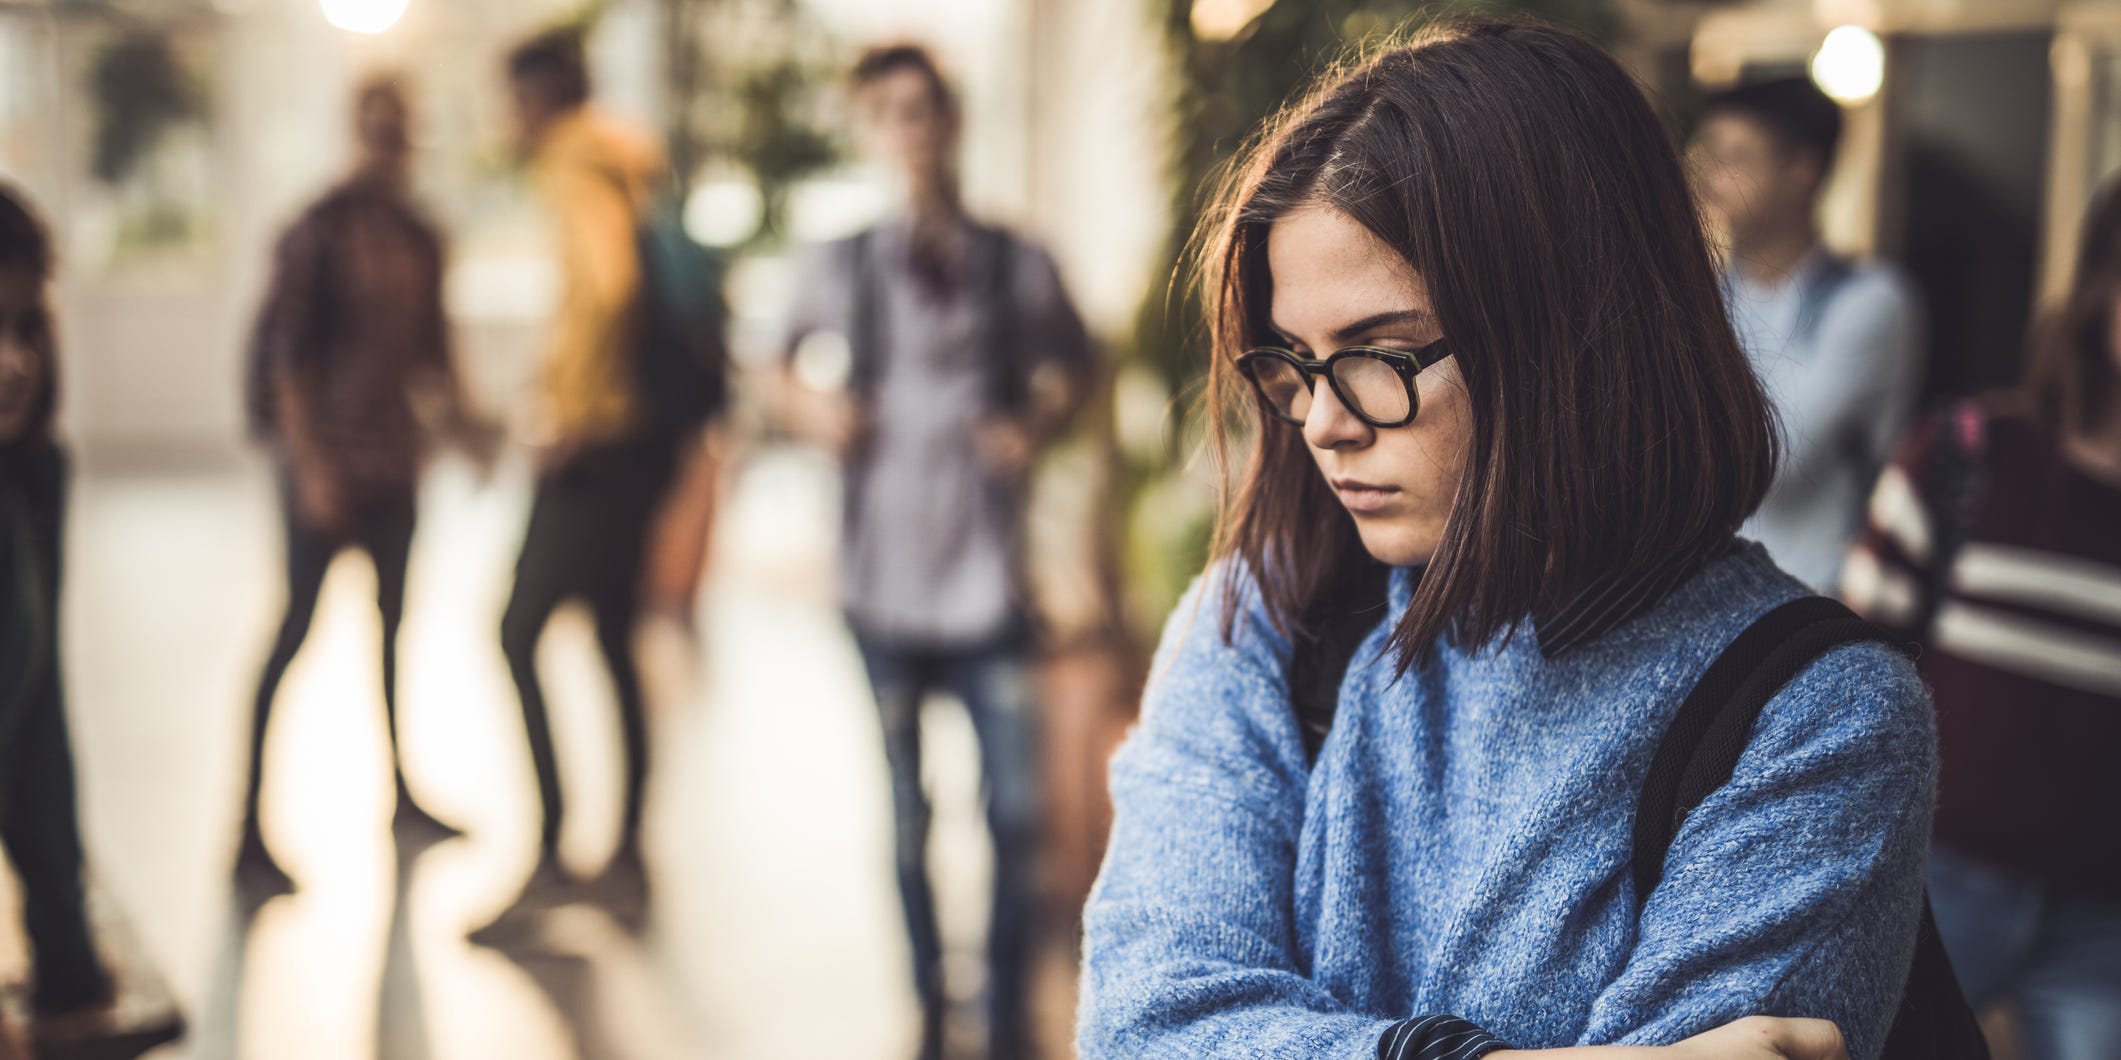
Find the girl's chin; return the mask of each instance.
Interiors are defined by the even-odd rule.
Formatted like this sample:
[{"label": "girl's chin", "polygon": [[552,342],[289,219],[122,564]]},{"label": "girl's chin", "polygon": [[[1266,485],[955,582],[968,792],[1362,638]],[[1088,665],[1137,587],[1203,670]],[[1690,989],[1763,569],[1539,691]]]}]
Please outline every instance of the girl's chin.
[{"label": "girl's chin", "polygon": [[1358,519],[1358,531],[1366,550],[1379,562],[1396,567],[1411,567],[1425,565],[1433,555],[1437,545],[1435,536],[1409,527],[1389,525],[1366,525],[1367,521]]}]

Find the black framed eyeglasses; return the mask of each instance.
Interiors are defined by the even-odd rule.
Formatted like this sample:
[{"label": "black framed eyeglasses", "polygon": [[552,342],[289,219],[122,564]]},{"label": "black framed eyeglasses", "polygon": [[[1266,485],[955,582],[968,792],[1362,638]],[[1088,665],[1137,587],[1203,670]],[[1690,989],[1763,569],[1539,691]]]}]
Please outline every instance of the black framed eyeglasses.
[{"label": "black framed eyeglasses", "polygon": [[1288,423],[1302,426],[1308,413],[1317,377],[1325,377],[1341,404],[1373,428],[1393,428],[1411,423],[1420,409],[1415,378],[1420,371],[1453,354],[1446,341],[1441,339],[1410,351],[1358,345],[1338,350],[1322,360],[1304,359],[1288,349],[1259,346],[1238,357],[1238,365],[1269,410]]}]

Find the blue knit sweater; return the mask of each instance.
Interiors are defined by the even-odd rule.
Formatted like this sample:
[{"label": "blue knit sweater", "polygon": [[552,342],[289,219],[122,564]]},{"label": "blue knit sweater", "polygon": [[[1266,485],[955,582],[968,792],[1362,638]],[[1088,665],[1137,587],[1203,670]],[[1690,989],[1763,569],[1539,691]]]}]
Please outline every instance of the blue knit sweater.
[{"label": "blue knit sweater", "polygon": [[[1382,626],[1357,654],[1316,769],[1308,769],[1282,677],[1290,649],[1250,592],[1231,644],[1222,640],[1216,573],[1197,583],[1166,628],[1140,724],[1111,764],[1116,820],[1105,864],[1087,908],[1078,1044],[1085,1056],[1373,1057],[1382,1031],[1408,1016],[1449,1015],[1472,1020],[1520,1049],[1585,1044],[1667,1044],[1749,1014],[1809,1016],[1838,1022],[1855,1060],[1878,1056],[1911,960],[1935,779],[1934,731],[1927,695],[1909,662],[1875,643],[1836,648],[1802,673],[1768,704],[1733,778],[1690,817],[1674,840],[1662,881],[1637,919],[1630,869],[1631,831],[1639,786],[1666,725],[1711,659],[1755,617],[1806,591],[1751,544],[1710,563],[1642,615],[1550,660],[1531,631],[1472,653],[1449,647],[1395,682]],[[1407,607],[1412,582],[1400,571],[1390,594],[1393,620]]]}]

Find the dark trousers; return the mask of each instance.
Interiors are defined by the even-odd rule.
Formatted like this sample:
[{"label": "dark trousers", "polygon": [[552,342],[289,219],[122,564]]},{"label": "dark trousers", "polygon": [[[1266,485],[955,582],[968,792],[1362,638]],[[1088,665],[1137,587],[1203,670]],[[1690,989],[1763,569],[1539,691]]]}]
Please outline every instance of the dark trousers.
[{"label": "dark trousers", "polygon": [[40,1011],[61,1011],[101,999],[109,982],[96,954],[86,911],[82,876],[83,852],[76,807],[75,780],[68,727],[55,673],[47,672],[35,693],[26,700],[24,713],[12,721],[0,760],[0,836],[20,878],[25,931],[33,953],[36,984],[33,1002]]},{"label": "dark trousers", "polygon": [[988,1017],[996,1056],[1017,1053],[1027,1033],[1025,1010],[1032,941],[1037,921],[1036,870],[1041,809],[1037,721],[1027,653],[1017,636],[980,646],[943,650],[893,644],[857,632],[856,638],[876,696],[891,784],[896,827],[897,873],[913,958],[915,987],[924,1005],[934,1009],[943,1003],[942,950],[926,859],[932,809],[921,781],[920,705],[930,690],[946,690],[966,705],[978,740],[987,816],[994,849],[994,890],[988,938]]},{"label": "dark trousers", "polygon": [[249,779],[246,797],[246,828],[255,835],[262,775],[262,753],[270,714],[278,687],[309,632],[323,581],[332,561],[344,548],[359,548],[374,562],[381,627],[381,678],[388,730],[393,748],[393,767],[401,793],[405,786],[396,751],[397,637],[403,614],[407,568],[415,525],[415,488],[411,485],[350,498],[345,525],[327,530],[309,525],[300,515],[292,479],[283,477],[281,490],[287,589],[286,610],[259,682],[254,705]]},{"label": "dark trousers", "polygon": [[2060,891],[2040,881],[2024,878],[1939,846],[1932,849],[1927,882],[1939,933],[1968,1001],[1978,1010],[2005,999],[2013,1004],[2019,1053],[2026,1060],[2086,1060],[2121,1057],[2121,903]]},{"label": "dark trousers", "polygon": [[676,452],[670,443],[659,440],[598,446],[585,449],[537,482],[529,521],[501,631],[502,647],[520,696],[529,748],[543,809],[542,850],[547,857],[555,856],[564,806],[545,698],[536,671],[536,646],[553,611],[568,599],[582,599],[592,611],[597,640],[614,688],[626,757],[622,847],[636,843],[648,765],[648,739],[641,681],[631,648],[648,533],[673,473]]}]

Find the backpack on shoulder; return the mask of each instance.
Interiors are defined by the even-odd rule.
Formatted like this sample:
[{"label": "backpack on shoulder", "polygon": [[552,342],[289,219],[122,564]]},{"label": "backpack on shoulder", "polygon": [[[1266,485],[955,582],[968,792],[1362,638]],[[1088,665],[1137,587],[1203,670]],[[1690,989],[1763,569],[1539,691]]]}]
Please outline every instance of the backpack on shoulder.
[{"label": "backpack on shoulder", "polygon": [[[1800,672],[1835,647],[1867,641],[1893,644],[1888,635],[1833,600],[1816,596],[1799,598],[1768,612],[1737,636],[1707,668],[1661,739],[1644,782],[1635,822],[1632,866],[1637,914],[1660,880],[1671,843],[1688,815],[1731,778],[1765,704]],[[1304,741],[1307,760],[1314,764],[1331,726],[1341,686],[1356,651],[1385,613],[1385,581],[1380,570],[1306,614],[1308,637],[1298,636],[1287,673],[1291,702]],[[1989,1060],[1988,1047],[1945,954],[1925,893],[1912,967],[1883,1050],[1883,1060]]]},{"label": "backpack on shoulder", "polygon": [[693,239],[685,228],[677,199],[668,196],[650,209],[635,230],[640,272],[637,337],[634,346],[634,387],[645,423],[655,434],[683,435],[720,414],[728,401],[727,307],[722,287],[723,267],[717,255]]}]

